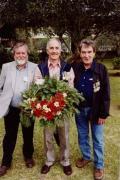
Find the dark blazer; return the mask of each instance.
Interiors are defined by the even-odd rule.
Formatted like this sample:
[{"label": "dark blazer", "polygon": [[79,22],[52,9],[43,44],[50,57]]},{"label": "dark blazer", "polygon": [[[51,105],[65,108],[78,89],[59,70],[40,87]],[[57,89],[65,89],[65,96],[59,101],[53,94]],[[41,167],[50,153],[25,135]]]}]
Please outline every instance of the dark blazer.
[{"label": "dark blazer", "polygon": [[[45,62],[39,64],[38,67],[40,70],[43,77],[48,76],[49,77],[48,61],[47,59]],[[60,71],[60,80],[62,80],[63,73],[64,71],[69,72],[71,69],[71,65],[66,62],[63,60],[60,61],[61,66]]]},{"label": "dark blazer", "polygon": [[[91,117],[91,121],[96,122],[98,121],[98,118],[105,118],[105,119],[109,116],[110,100],[110,88],[109,79],[106,67],[102,64],[98,63],[95,61],[94,62],[94,66],[91,67],[93,74],[93,95],[92,108]],[[73,63],[72,66],[75,74],[75,78],[74,83],[76,89],[77,89],[79,81],[79,79],[84,70],[84,67],[82,62],[80,63]],[[82,106],[81,104],[81,106],[80,109]]]}]

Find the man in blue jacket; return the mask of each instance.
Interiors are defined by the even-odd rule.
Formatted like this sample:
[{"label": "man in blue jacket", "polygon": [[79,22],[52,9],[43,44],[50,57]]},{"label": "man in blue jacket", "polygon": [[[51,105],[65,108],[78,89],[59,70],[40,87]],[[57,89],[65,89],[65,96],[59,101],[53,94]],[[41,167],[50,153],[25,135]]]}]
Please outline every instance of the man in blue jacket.
[{"label": "man in blue jacket", "polygon": [[103,134],[104,134],[103,130],[105,121],[109,114],[110,98],[110,90],[108,74],[106,69],[104,65],[98,63],[94,60],[95,54],[95,45],[93,41],[86,39],[85,39],[80,42],[79,47],[81,62],[76,64],[76,63],[73,64],[73,68],[75,73],[75,79],[74,84],[76,89],[83,94],[86,100],[84,102],[80,107],[80,113],[76,115],[76,122],[78,133],[78,140],[80,148],[82,153],[82,158],[77,159],[76,166],[79,168],[81,168],[88,164],[91,160],[91,153],[89,139],[89,125],[91,129],[91,131],[93,144],[94,162],[94,176],[95,180],[100,180],[103,178],[104,172],[104,141]]},{"label": "man in blue jacket", "polygon": [[[61,52],[62,50],[61,43],[58,39],[54,38],[53,38],[48,41],[46,48],[48,56],[48,60],[47,58],[46,61],[38,65],[35,72],[35,79],[36,81],[45,77],[45,76],[54,77],[61,80],[65,78],[66,74],[68,78],[68,84],[73,87],[74,75],[74,73],[72,67],[67,63],[60,58]],[[58,133],[56,137],[58,137],[60,148],[60,164],[62,165],[63,171],[66,175],[70,175],[72,174],[72,170],[69,156],[70,156],[69,151],[69,122],[64,122],[64,126],[62,127],[60,127],[56,126],[57,132]],[[54,130],[50,127],[45,127],[44,130],[44,144],[45,154],[46,160],[44,165],[42,166],[41,171],[42,174],[47,174],[50,170],[53,165],[54,165],[55,161],[55,156],[53,140]]]}]

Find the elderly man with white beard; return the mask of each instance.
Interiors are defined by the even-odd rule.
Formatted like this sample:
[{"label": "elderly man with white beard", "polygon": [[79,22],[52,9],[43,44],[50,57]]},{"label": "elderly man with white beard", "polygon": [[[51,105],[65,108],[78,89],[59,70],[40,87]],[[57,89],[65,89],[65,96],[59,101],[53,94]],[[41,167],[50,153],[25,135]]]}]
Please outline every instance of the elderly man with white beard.
[{"label": "elderly man with white beard", "polygon": [[[3,139],[3,156],[0,168],[0,176],[2,176],[6,174],[8,169],[11,167],[13,153],[15,148],[17,138],[18,130],[20,119],[20,106],[22,99],[22,92],[23,92],[28,89],[31,83],[33,82],[35,69],[37,65],[33,63],[28,61],[28,47],[26,43],[22,42],[17,42],[13,48],[13,52],[14,60],[15,61],[4,64],[3,64],[0,77],[0,118],[4,116],[5,134],[5,135]],[[34,151],[33,142],[33,134],[34,124],[33,121],[31,126],[27,128],[22,126],[23,140],[23,154],[26,166],[29,168],[33,167],[35,163],[32,157]]]}]

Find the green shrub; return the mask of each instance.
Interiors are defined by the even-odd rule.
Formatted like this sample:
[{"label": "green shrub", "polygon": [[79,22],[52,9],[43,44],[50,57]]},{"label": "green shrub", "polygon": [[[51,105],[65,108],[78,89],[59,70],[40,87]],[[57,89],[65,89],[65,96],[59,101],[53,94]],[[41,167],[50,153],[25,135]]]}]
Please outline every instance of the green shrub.
[{"label": "green shrub", "polygon": [[13,57],[12,56],[11,51],[8,50],[4,48],[0,48],[0,70],[2,66],[2,64],[12,61],[13,61]]},{"label": "green shrub", "polygon": [[118,58],[114,58],[112,62],[113,66],[113,69],[120,69],[120,57],[116,57]]},{"label": "green shrub", "polygon": [[40,61],[39,53],[35,51],[32,51],[29,55],[29,61],[36,63],[38,63],[39,65]]}]

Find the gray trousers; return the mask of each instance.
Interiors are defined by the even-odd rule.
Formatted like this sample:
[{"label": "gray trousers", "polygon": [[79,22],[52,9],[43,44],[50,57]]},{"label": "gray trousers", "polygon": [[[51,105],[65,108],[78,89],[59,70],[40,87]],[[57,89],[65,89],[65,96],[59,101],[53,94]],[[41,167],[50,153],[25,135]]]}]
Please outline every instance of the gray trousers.
[{"label": "gray trousers", "polygon": [[[60,127],[55,127],[57,128],[60,141],[60,163],[62,166],[66,166],[70,165],[69,156],[69,122],[65,121],[64,124],[64,126]],[[44,130],[44,143],[45,153],[46,159],[45,164],[49,166],[53,165],[55,161],[55,155],[53,139],[54,139],[54,130],[50,127],[45,127]]]}]

